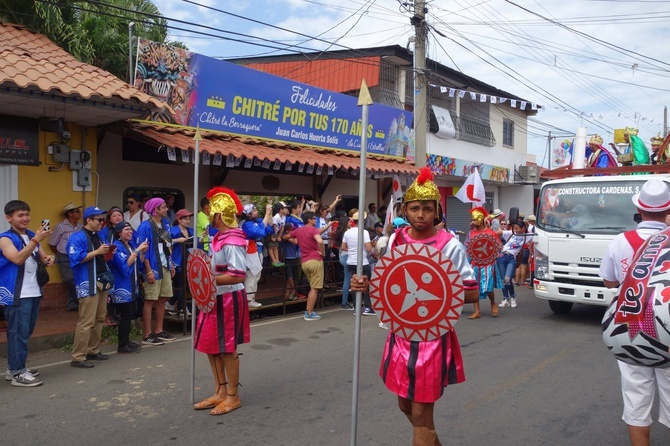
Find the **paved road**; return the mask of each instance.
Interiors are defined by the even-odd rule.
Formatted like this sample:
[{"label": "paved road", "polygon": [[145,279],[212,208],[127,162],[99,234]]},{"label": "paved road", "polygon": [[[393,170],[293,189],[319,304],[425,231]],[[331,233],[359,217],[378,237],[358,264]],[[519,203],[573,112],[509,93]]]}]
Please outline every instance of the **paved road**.
[{"label": "paved road", "polygon": [[[40,368],[45,384],[37,388],[13,388],[7,383],[1,386],[0,444],[27,444],[170,445],[174,444],[275,445],[349,445],[354,318],[351,312],[337,310],[323,312],[323,320],[309,323],[296,316],[260,322],[252,326],[252,342],[242,348],[242,408],[219,418],[192,410],[190,403],[190,354],[188,338],[163,346],[146,348],[138,355],[117,355],[89,370],[69,368],[67,354],[53,351],[32,355],[29,366]],[[599,324],[603,309],[578,306],[569,317],[551,314],[546,303],[533,298],[529,290],[520,290],[518,309],[502,309],[499,319],[488,317],[488,304],[483,304],[484,318],[472,321],[463,318],[457,326],[464,356],[467,382],[448,388],[436,407],[437,429],[445,445],[628,445],[625,426],[621,420],[621,400],[615,361],[602,344]],[[386,390],[377,375],[381,349],[387,332],[378,328],[376,317],[363,317],[358,434],[358,445],[410,445],[410,426],[397,409],[395,397]],[[196,354],[196,399],[208,396],[214,387],[205,355]],[[669,432],[656,422],[652,428],[653,444],[668,444]]]}]

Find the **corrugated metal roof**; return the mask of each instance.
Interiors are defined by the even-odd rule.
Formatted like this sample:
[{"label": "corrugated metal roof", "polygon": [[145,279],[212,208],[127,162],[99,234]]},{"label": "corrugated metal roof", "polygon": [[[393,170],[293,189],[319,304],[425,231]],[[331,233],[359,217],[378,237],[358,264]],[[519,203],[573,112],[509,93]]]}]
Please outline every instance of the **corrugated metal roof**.
[{"label": "corrugated metal roof", "polygon": [[[237,158],[241,157],[258,159],[262,161],[266,159],[273,163],[277,161],[284,163],[289,162],[295,165],[299,163],[327,168],[332,166],[336,169],[355,170],[360,168],[360,157],[358,153],[332,150],[311,148],[272,141],[265,141],[200,130],[203,139],[200,144],[200,150],[213,154],[220,153],[225,157],[232,155]],[[157,145],[164,145],[180,149],[195,149],[194,130],[179,127],[145,123],[131,122],[131,131],[124,136],[145,140],[149,139]],[[419,173],[419,168],[402,160],[390,159],[369,155],[366,160],[367,174],[408,174],[415,175]]]},{"label": "corrugated metal roof", "polygon": [[345,92],[359,90],[361,85],[361,79],[365,79],[367,87],[373,87],[378,85],[380,77],[380,69],[381,59],[377,55],[368,57],[337,59],[323,59],[300,61],[280,61],[272,63],[254,63],[244,64],[246,67],[324,89],[337,92]]}]

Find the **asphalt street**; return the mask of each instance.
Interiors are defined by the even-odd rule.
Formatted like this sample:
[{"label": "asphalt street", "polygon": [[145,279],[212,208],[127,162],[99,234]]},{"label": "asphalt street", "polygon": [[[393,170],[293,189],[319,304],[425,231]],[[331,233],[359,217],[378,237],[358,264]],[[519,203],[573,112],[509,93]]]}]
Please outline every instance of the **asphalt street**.
[{"label": "asphalt street", "polygon": [[[70,368],[68,352],[44,351],[29,357],[29,366],[40,370],[44,386],[24,389],[1,384],[0,444],[135,445],[213,444],[236,445],[346,445],[350,443],[354,316],[338,309],[322,311],[323,320],[306,322],[298,314],[252,323],[252,342],[241,347],[241,408],[224,416],[212,416],[206,411],[193,411],[190,394],[190,337],[162,346],[143,348],[140,354],[116,355],[88,370]],[[618,371],[614,359],[602,343],[599,326],[604,309],[577,305],[569,316],[554,315],[545,302],[534,298],[528,288],[518,291],[519,308],[501,308],[499,318],[491,318],[488,302],[482,302],[483,318],[476,320],[466,319],[473,309],[467,304],[456,326],[464,357],[467,382],[447,388],[435,411],[437,430],[444,445],[628,445],[627,431],[621,418],[621,401]],[[359,407],[357,445],[410,445],[412,428],[396,406],[396,396],[387,391],[377,374],[386,332],[378,327],[377,317],[362,317]],[[213,390],[213,378],[205,355],[196,353],[195,400],[209,396]],[[652,444],[669,444],[670,432],[656,421],[652,427]]]}]

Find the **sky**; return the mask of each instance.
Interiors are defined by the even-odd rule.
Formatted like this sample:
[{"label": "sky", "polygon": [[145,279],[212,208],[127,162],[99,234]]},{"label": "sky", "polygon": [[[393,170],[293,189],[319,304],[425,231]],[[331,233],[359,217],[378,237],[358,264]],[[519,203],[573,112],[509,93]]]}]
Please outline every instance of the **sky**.
[{"label": "sky", "polygon": [[[599,133],[607,143],[612,141],[614,129],[629,127],[639,128],[639,135],[649,147],[649,139],[664,131],[664,108],[670,101],[670,29],[667,25],[670,18],[670,0],[427,0],[427,22],[430,27],[427,56],[431,59],[543,107],[530,122],[527,137],[529,153],[536,154],[538,163],[547,166],[547,144],[549,133],[559,138],[571,137],[579,127],[586,127],[589,135]],[[161,12],[176,29],[170,29],[169,39],[184,42],[191,51],[212,57],[227,58],[374,47],[397,44],[405,47],[415,30],[411,23],[413,0],[256,0],[236,3],[213,0],[153,0]]]}]

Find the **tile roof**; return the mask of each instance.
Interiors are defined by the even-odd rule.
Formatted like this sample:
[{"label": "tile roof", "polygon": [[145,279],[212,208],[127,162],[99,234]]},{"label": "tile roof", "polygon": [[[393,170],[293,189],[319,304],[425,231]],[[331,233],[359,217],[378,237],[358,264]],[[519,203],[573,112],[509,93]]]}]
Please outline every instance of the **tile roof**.
[{"label": "tile roof", "polygon": [[7,88],[14,86],[24,89],[35,90],[67,97],[76,97],[93,100],[108,100],[118,103],[129,101],[150,110],[169,108],[167,105],[155,98],[136,89],[110,73],[91,65],[80,62],[45,36],[20,25],[9,24],[0,22],[0,86]]},{"label": "tile roof", "polygon": [[[266,141],[229,135],[201,130],[202,140],[199,148],[212,154],[220,153],[225,157],[229,155],[248,158],[252,157],[262,161],[267,159],[272,163],[277,160],[282,163],[289,162],[295,165],[299,163],[345,170],[355,170],[360,168],[360,157],[358,153],[315,148],[295,145],[274,141]],[[137,122],[131,122],[131,131],[124,136],[134,137],[141,140],[149,140],[157,145],[164,145],[181,149],[195,149],[194,130],[179,127]],[[415,175],[419,173],[419,169],[412,164],[403,161],[390,158],[368,155],[366,162],[368,174],[408,174]]]}]

